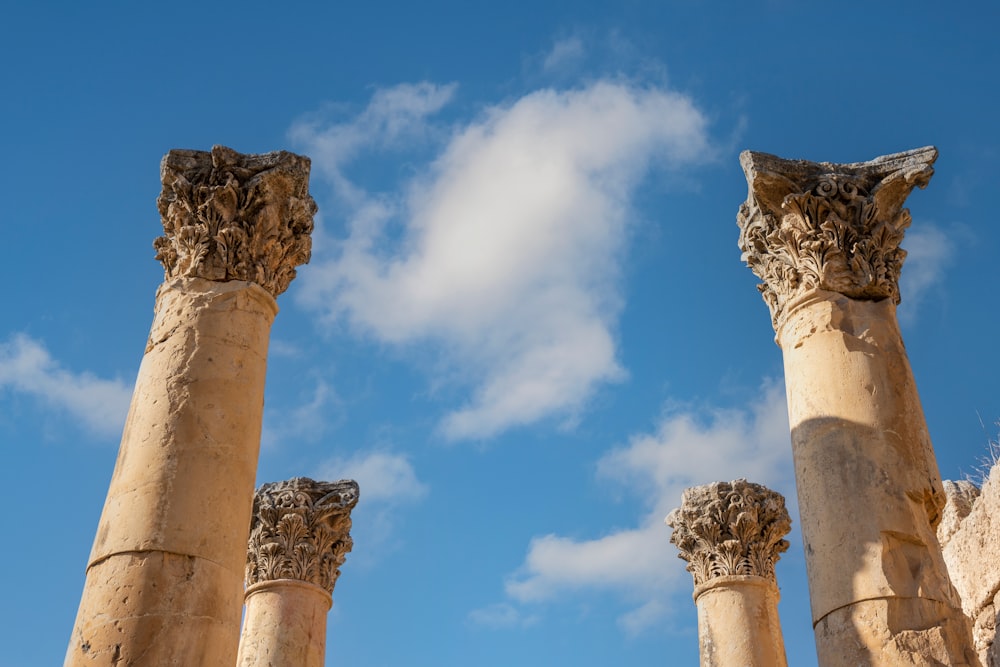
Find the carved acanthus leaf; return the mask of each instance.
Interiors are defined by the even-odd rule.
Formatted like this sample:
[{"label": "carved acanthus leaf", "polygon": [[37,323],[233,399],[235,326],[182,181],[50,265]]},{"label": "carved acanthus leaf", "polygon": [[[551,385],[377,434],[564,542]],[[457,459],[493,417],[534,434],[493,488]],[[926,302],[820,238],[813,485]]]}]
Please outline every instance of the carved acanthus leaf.
[{"label": "carved acanthus leaf", "polygon": [[938,151],[931,146],[860,163],[840,164],[787,160],[763,153],[744,151],[739,157],[749,185],[748,200],[741,206],[736,220],[741,229],[739,244],[744,262],[764,281],[759,288],[777,326],[787,301],[816,288],[836,292],[857,299],[878,300],[890,298],[899,303],[898,280],[906,252],[899,247],[911,219],[903,204],[914,187],[925,187],[931,178]]},{"label": "carved acanthus leaf", "polygon": [[358,483],[348,480],[333,482],[317,482],[307,478],[295,478],[290,480],[262,485],[255,494],[247,560],[245,582],[248,587],[259,582],[281,579],[295,579],[315,584],[332,593],[340,568],[353,545],[349,532],[351,527],[350,513],[358,501]]},{"label": "carved acanthus leaf", "polygon": [[783,496],[760,485],[741,479],[730,483],[718,482],[686,489],[683,494],[681,507],[671,512],[665,522],[674,529],[670,539],[680,550],[679,557],[688,562],[687,569],[691,573],[697,586],[717,577],[732,575],[754,575],[775,579],[774,565],[790,544],[782,538],[789,532],[791,523]]},{"label": "carved acanthus leaf", "polygon": [[311,254],[311,235],[316,205],[308,192],[310,159],[282,151],[256,155],[245,155],[221,146],[214,146],[212,151],[172,150],[164,157],[161,166],[162,191],[157,201],[165,235],[155,240],[156,257],[164,266],[166,277],[189,276],[218,281],[239,280],[255,282],[276,297],[285,291],[296,274],[295,267],[308,262]]}]

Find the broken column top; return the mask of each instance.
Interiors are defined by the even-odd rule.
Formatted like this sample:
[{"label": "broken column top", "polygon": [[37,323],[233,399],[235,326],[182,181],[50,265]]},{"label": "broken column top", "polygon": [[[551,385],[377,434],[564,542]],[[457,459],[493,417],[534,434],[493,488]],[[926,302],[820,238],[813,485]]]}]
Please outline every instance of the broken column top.
[{"label": "broken column top", "polygon": [[782,495],[761,485],[739,479],[730,483],[718,482],[686,489],[682,495],[681,507],[671,512],[665,521],[673,530],[670,540],[680,551],[679,557],[687,562],[687,570],[692,573],[695,587],[722,576],[743,575],[760,576],[775,581],[775,564],[790,544],[782,538],[790,531],[791,522]]},{"label": "broken column top", "polygon": [[285,291],[296,274],[295,267],[308,262],[311,254],[311,235],[316,204],[307,191],[311,163],[308,158],[283,151],[260,154],[242,154],[222,146],[214,146],[210,152],[174,149],[164,156],[161,165],[162,191],[157,201],[165,235],[155,240],[156,257],[164,266],[166,278],[182,276],[203,278],[215,281],[240,280],[257,283],[275,297]]},{"label": "broken column top", "polygon": [[262,485],[255,494],[248,547],[245,581],[247,587],[263,582],[281,579],[293,579],[314,584],[331,593],[340,574],[339,569],[354,544],[349,534],[351,526],[350,512],[358,503],[359,489],[356,481],[320,482],[301,477]]},{"label": "broken column top", "polygon": [[855,299],[878,300],[889,298],[899,304],[898,278],[906,253],[898,247],[911,220],[903,204],[914,187],[925,187],[933,174],[933,166],[938,154],[933,146],[876,158],[868,162],[841,164],[788,160],[764,153],[744,151],[739,158],[749,185],[748,201],[741,205],[737,218],[741,231],[739,242],[743,260],[764,282],[758,287],[769,307],[776,328],[789,301],[815,289],[833,291]]}]

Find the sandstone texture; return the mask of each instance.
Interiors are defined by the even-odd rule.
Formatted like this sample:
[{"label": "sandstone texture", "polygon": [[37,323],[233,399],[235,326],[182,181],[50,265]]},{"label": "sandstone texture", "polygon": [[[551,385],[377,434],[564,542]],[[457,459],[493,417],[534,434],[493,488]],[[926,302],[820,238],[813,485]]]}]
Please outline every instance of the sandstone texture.
[{"label": "sandstone texture", "polygon": [[804,545],[810,576],[810,592],[814,624],[827,614],[860,600],[888,597],[924,598],[959,607],[932,527],[940,520],[944,495],[916,389],[895,320],[892,301],[861,301],[822,291],[787,317],[778,337],[783,350],[790,423]]},{"label": "sandstone texture", "polygon": [[746,262],[763,281],[759,288],[769,309],[783,355],[796,482],[818,653],[821,665],[977,665],[969,624],[945,566],[935,529],[941,519],[946,499],[912,373],[897,324],[898,280],[906,252],[899,247],[911,219],[903,204],[914,187],[924,187],[930,180],[937,151],[928,147],[860,163],[838,164],[788,160],[761,153],[744,152],[740,158],[750,187],[747,202],[739,209],[740,245]]},{"label": "sandstone texture", "polygon": [[937,535],[942,548],[946,548],[953,535],[957,533],[965,519],[970,514],[975,503],[981,494],[980,488],[970,481],[966,480],[957,481],[945,480],[943,484],[946,500],[941,522],[937,528]]},{"label": "sandstone texture", "polygon": [[860,665],[925,666],[973,667],[981,664],[968,636],[968,622],[950,606],[923,598],[908,599],[897,596],[871,600],[863,600],[827,614],[816,625],[818,664],[824,667],[856,667]]},{"label": "sandstone texture", "polygon": [[1000,667],[1000,647],[995,644],[997,612],[1000,592],[1000,532],[1000,468],[994,466],[981,491],[969,482],[945,482],[948,501],[944,514],[951,520],[942,523],[938,530],[942,539],[944,557],[966,614],[973,622],[973,636],[975,648],[983,664],[989,667]]},{"label": "sandstone texture", "polygon": [[279,579],[256,584],[246,591],[246,620],[243,627],[237,661],[238,667],[322,667],[325,663],[327,615],[332,603],[331,595],[316,585],[293,579]]},{"label": "sandstone texture", "polygon": [[172,150],[162,162],[163,192],[158,200],[165,235],[154,242],[167,279],[158,291],[152,328],[137,378],[112,480],[93,546],[80,606],[65,660],[66,666],[234,665],[239,639],[243,572],[260,440],[267,352],[271,325],[277,311],[275,300],[295,275],[294,267],[308,260],[314,204],[308,194],[309,160],[286,153],[245,156],[220,146],[209,152]]},{"label": "sandstone texture", "polygon": [[163,264],[166,279],[181,276],[198,277],[221,282],[235,280],[255,283],[276,297],[285,291],[296,274],[296,267],[309,261],[311,254],[311,235],[316,204],[308,193],[309,158],[282,151],[256,155],[241,154],[222,146],[214,146],[212,151],[172,150],[163,159],[161,166],[162,191],[157,201],[165,234],[154,241],[158,260]]},{"label": "sandstone texture", "polygon": [[293,479],[264,485],[255,493],[250,535],[246,552],[246,611],[236,664],[240,667],[269,667],[274,666],[323,667],[325,655],[326,617],[332,603],[332,594],[347,554],[352,548],[350,513],[358,502],[359,490],[355,481],[319,482],[306,478]]},{"label": "sandstone texture", "polygon": [[779,596],[775,575],[775,564],[789,545],[783,538],[789,532],[791,524],[783,496],[767,488],[741,479],[730,483],[720,482],[685,489],[681,505],[664,520],[673,530],[671,541],[680,550],[679,557],[686,561],[695,583],[694,598],[698,613],[700,663],[702,667],[782,667],[787,664],[777,609]]},{"label": "sandstone texture", "polygon": [[[83,596],[67,657],[66,665],[221,664],[235,662],[241,612],[243,568],[259,446],[269,330],[276,311],[274,299],[256,284],[241,282],[218,283],[197,278],[176,278],[161,287],[147,351],[140,367],[116,465],[91,554]],[[175,656],[182,646],[198,655],[219,656],[219,662],[191,662]],[[117,652],[119,662],[108,662],[106,656]]]},{"label": "sandstone texture", "polygon": [[240,573],[257,461],[270,327],[277,310],[273,297],[255,284],[236,281],[221,283],[194,278],[175,278],[160,288],[149,343],[139,371],[117,463],[91,555],[92,564],[116,553],[154,550],[203,557]]},{"label": "sandstone texture", "polygon": [[775,580],[751,575],[731,575],[716,578],[698,587],[694,595],[697,607],[700,660],[701,667],[783,667],[787,665],[778,612],[779,593]]}]

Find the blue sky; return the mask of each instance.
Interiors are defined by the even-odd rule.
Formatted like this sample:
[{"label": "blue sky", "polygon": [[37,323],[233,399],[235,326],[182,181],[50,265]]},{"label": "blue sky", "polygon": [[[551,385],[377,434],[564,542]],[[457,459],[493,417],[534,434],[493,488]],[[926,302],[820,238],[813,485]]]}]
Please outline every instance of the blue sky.
[{"label": "blue sky", "polygon": [[319,205],[313,259],[283,296],[272,334],[259,479],[355,477],[361,485],[352,552],[337,585],[328,638],[329,663],[379,666],[697,664],[696,622],[690,581],[661,521],[689,485],[744,476],[786,493],[793,513],[792,547],[777,566],[789,663],[815,665],[784,404],[781,358],[755,278],[740,262],[735,215],[747,189],[736,157],[744,147],[802,159],[850,162],[931,144],[941,151],[930,187],[912,194],[900,320],[944,478],[973,474],[998,430],[996,257],[1000,256],[996,211],[998,13],[995,3],[964,3],[962,11],[931,2],[576,2],[272,3],[37,3],[8,8],[0,30],[3,142],[0,277],[8,288],[0,335],[0,481],[14,496],[7,516],[10,569],[0,608],[7,666],[58,664],[65,651],[162,269],[153,259],[160,158],[168,149],[226,145],[243,152],[289,149],[313,157],[312,193]]}]

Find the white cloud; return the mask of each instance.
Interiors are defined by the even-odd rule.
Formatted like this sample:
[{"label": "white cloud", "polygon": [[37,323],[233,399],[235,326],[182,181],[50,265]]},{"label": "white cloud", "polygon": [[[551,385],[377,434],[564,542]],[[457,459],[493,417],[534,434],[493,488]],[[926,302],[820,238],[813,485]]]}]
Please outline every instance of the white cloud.
[{"label": "white cloud", "polygon": [[[360,187],[342,185],[344,157],[382,131],[395,138],[409,133],[389,123],[362,120],[368,116],[409,119],[399,126],[416,127],[451,95],[430,85],[381,91],[361,118],[328,127],[298,125],[293,134],[334,182],[339,203],[353,206],[348,235],[301,273],[299,297],[331,322],[346,318],[356,330],[391,344],[429,343],[438,353],[442,375],[471,387],[471,399],[444,417],[440,427],[448,439],[478,439],[552,416],[573,417],[600,384],[621,379],[625,374],[617,359],[614,331],[621,310],[620,269],[631,212],[631,197],[653,163],[675,169],[704,160],[709,151],[705,119],[689,98],[665,89],[602,79],[578,90],[538,90],[506,105],[487,108],[477,121],[451,129],[451,139],[424,173],[406,183],[397,194],[359,195]],[[400,225],[387,234],[388,221]]]},{"label": "white cloud", "polygon": [[664,566],[665,544],[670,533],[662,527],[662,517],[649,517],[640,528],[618,531],[597,539],[577,540],[552,534],[532,539],[525,561],[518,574],[507,582],[505,589],[509,596],[520,602],[535,602],[547,600],[568,589],[593,588],[612,590],[638,591],[650,584],[660,589],[671,577],[671,568]]},{"label": "white cloud", "polygon": [[923,298],[935,288],[944,277],[944,273],[954,256],[955,245],[948,234],[940,228],[925,222],[910,226],[902,244],[907,251],[907,255],[900,278],[900,287],[902,299],[899,311],[900,318],[905,321],[912,321]]},{"label": "white cloud", "polygon": [[327,463],[323,468],[333,477],[353,479],[359,483],[361,501],[367,504],[394,504],[422,499],[428,491],[427,486],[419,481],[409,460],[403,455],[386,452],[374,452],[372,453],[359,453],[348,459],[335,459]]},{"label": "white cloud", "polygon": [[120,436],[131,398],[132,387],[118,379],[112,380],[101,379],[88,372],[76,373],[66,370],[52,358],[42,343],[24,334],[17,334],[0,344],[0,389],[5,388],[33,396],[56,408],[66,411],[92,432],[101,436]]},{"label": "white cloud", "polygon": [[598,477],[616,482],[637,494],[646,508],[637,527],[615,531],[597,539],[579,540],[551,534],[533,539],[523,564],[506,582],[505,590],[510,599],[518,603],[537,603],[557,599],[568,593],[589,590],[611,591],[636,606],[618,620],[628,634],[635,634],[657,621],[668,610],[663,601],[670,591],[691,586],[690,578],[669,541],[670,529],[663,525],[664,517],[679,504],[683,488],[744,477],[784,493],[794,513],[794,492],[786,405],[782,386],[767,384],[760,400],[744,410],[727,409],[674,411],[665,415],[655,432],[632,437],[628,445],[608,452],[598,463]]},{"label": "white cloud", "polygon": [[660,521],[679,502],[681,491],[689,486],[744,477],[761,484],[786,484],[791,482],[791,452],[786,400],[783,384],[766,382],[759,398],[745,409],[728,409],[712,408],[670,412],[664,417],[655,433],[633,437],[627,447],[615,449],[598,462],[598,475],[637,490],[649,501],[656,501],[653,510]]}]

